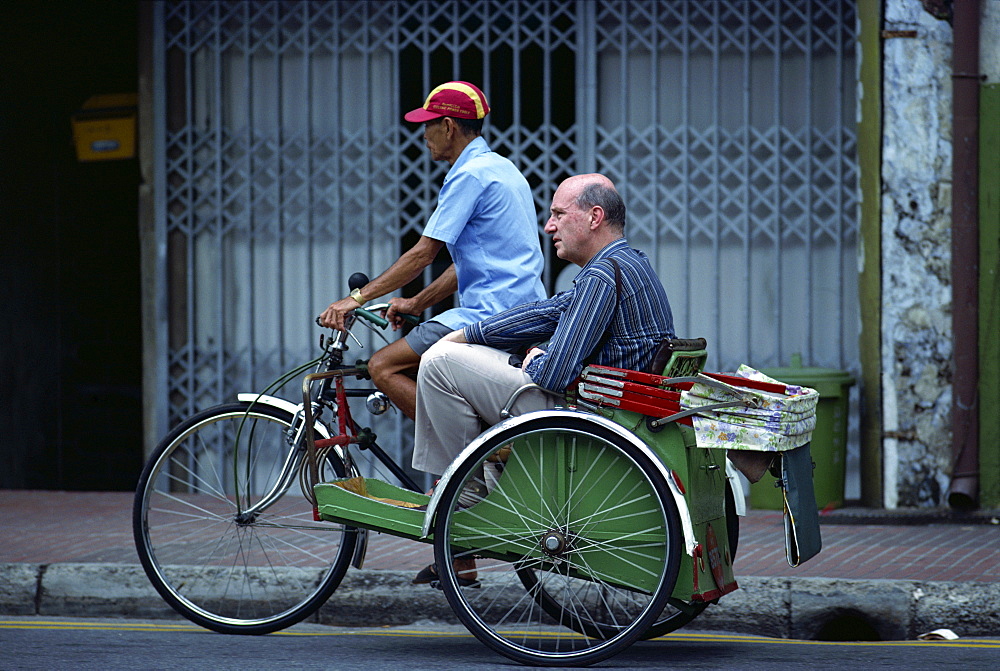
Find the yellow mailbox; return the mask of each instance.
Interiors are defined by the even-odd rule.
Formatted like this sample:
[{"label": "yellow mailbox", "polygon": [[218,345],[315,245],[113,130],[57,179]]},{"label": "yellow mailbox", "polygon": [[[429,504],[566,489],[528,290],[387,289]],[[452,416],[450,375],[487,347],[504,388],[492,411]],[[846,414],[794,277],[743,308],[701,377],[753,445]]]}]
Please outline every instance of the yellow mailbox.
[{"label": "yellow mailbox", "polygon": [[73,138],[78,161],[95,161],[131,158],[135,156],[136,133],[137,94],[133,93],[98,95],[90,97],[72,117]]}]

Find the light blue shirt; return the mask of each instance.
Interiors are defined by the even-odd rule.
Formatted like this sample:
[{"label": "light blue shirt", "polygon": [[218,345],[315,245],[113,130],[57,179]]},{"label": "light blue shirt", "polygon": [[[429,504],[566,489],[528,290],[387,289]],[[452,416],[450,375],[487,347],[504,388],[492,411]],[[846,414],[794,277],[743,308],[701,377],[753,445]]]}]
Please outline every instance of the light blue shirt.
[{"label": "light blue shirt", "polygon": [[457,271],[459,305],[433,318],[455,330],[520,304],[544,299],[546,295],[540,278],[544,262],[541,250],[534,203],[528,182],[510,160],[491,151],[483,137],[478,137],[466,147],[446,175],[436,207],[423,232],[424,236],[446,243]]}]

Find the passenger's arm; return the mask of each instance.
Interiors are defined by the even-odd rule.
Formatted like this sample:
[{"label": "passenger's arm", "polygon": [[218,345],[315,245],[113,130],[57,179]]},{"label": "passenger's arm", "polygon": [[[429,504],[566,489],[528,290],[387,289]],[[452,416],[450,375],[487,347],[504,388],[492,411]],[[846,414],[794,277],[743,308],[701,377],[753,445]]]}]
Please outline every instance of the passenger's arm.
[{"label": "passenger's arm", "polygon": [[522,366],[536,384],[552,391],[563,391],[580,373],[585,359],[590,356],[603,337],[614,314],[616,297],[616,287],[595,277],[577,280],[571,303],[562,314],[546,351],[533,357]]}]

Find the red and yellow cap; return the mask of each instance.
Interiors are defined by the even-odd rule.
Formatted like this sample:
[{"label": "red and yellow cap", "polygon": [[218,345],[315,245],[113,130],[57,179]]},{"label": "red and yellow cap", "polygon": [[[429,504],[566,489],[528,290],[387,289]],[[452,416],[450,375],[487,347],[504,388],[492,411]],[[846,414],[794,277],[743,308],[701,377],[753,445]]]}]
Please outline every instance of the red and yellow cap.
[{"label": "red and yellow cap", "polygon": [[432,90],[421,107],[406,114],[404,118],[407,122],[421,123],[446,116],[467,119],[482,119],[489,113],[490,109],[484,94],[479,88],[472,84],[462,81],[452,81],[441,85]]}]

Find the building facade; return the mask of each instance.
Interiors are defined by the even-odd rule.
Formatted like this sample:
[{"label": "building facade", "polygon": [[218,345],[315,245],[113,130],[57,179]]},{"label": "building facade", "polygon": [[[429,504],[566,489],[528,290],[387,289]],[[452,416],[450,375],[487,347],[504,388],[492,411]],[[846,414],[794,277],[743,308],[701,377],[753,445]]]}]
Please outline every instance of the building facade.
[{"label": "building facade", "polygon": [[[629,207],[628,239],[651,256],[671,299],[679,335],[709,339],[711,369],[784,366],[797,354],[807,365],[847,371],[860,382],[851,389],[847,496],[890,507],[942,505],[950,471],[948,253],[942,244],[949,231],[948,82],[950,26],[914,0],[854,4],[837,0],[755,0],[724,2],[526,0],[521,2],[464,1],[218,2],[178,0],[146,5],[143,22],[152,37],[143,55],[144,205],[147,448],[182,416],[245,391],[260,390],[283,371],[313,357],[316,313],[346,292],[346,278],[357,270],[376,275],[415,239],[432,210],[444,169],[428,160],[419,129],[400,119],[442,80],[465,79],[482,85],[493,107],[485,133],[488,143],[519,166],[533,187],[541,231],[552,192],[563,177],[579,172],[603,171],[617,183]],[[879,145],[879,198],[863,201],[863,149]],[[383,442],[406,462],[409,430],[399,418],[381,417]],[[573,276],[542,238],[547,257],[546,286],[555,291]],[[864,95],[884,97],[875,134],[865,135]],[[862,241],[866,225],[881,231],[876,277]],[[865,57],[880,59],[878,90],[864,89]],[[917,31],[918,39],[881,40],[881,31],[899,25]],[[860,48],[866,28],[880,33],[874,52]],[[367,357],[379,341],[370,339],[358,356]],[[866,309],[875,285],[877,315]]]}]

